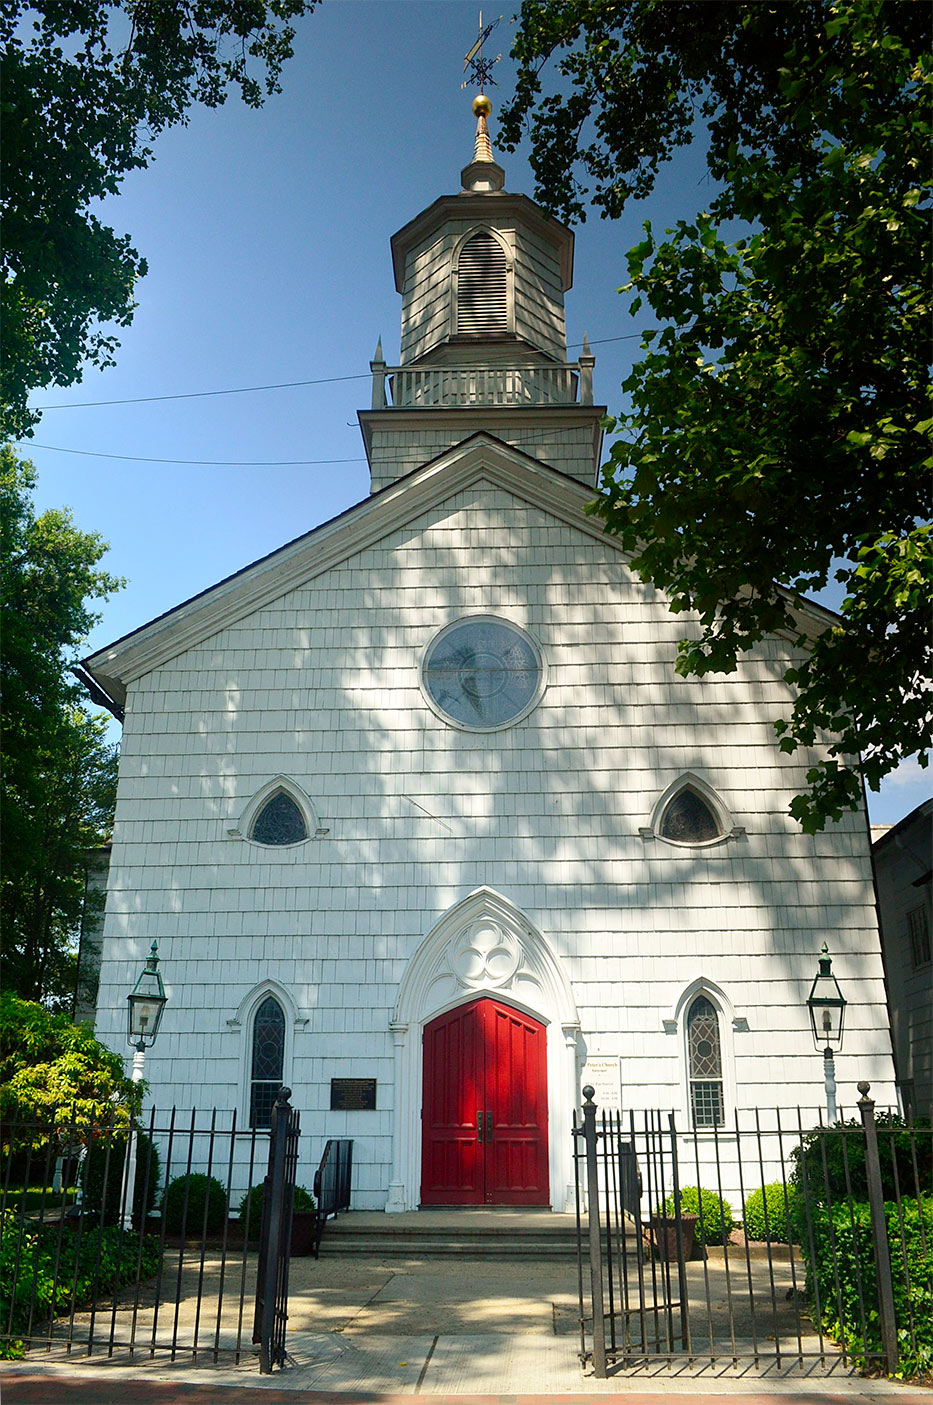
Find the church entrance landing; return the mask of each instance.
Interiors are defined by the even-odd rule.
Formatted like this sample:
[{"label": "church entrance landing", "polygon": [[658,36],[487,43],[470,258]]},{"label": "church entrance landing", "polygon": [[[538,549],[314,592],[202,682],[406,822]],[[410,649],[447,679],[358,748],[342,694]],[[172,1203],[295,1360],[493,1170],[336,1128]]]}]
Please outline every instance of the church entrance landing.
[{"label": "church entrance landing", "polygon": [[482,998],[446,1012],[425,1026],[423,1040],[422,1205],[480,1205],[545,1206],[549,1204],[546,1031],[544,1025],[525,1013],[492,998]]}]

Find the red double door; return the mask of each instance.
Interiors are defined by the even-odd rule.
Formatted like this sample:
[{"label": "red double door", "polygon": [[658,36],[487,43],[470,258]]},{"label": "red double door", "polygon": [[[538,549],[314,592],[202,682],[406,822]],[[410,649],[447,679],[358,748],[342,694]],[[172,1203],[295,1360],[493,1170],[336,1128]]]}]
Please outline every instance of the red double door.
[{"label": "red double door", "polygon": [[495,999],[484,998],[445,1013],[424,1028],[422,1203],[426,1205],[456,1204],[545,1205],[549,1203],[547,1116],[546,1032],[542,1023]]}]

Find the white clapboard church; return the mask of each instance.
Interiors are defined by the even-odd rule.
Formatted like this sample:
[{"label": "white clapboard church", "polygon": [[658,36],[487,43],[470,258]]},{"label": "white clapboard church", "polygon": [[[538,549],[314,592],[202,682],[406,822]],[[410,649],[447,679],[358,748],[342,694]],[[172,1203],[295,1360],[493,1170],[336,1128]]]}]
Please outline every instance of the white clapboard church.
[{"label": "white clapboard church", "polygon": [[[563,297],[572,284],[573,235],[523,195],[508,193],[490,145],[481,97],[475,148],[459,193],[438,198],[390,240],[395,280],[402,302],[400,366],[373,361],[372,406],[359,414],[373,485],[366,500],[85,660],[85,671],[125,719],[97,1013],[98,1035],[126,1053],[126,997],[155,938],[170,1003],[145,1071],[155,1107],[236,1109],[241,1124],[266,1125],[276,1088],[287,1082],[302,1118],[303,1161],[315,1161],[326,1135],[354,1138],[354,1206],[395,1211],[439,1204],[566,1206],[572,1177],[570,1126],[583,1082],[596,1079],[603,1105],[676,1111],[681,1128],[725,1135],[738,1109],[823,1104],[822,1060],[812,1041],[806,1000],[825,940],[848,1005],[844,1048],[836,1058],[841,1102],[853,1105],[856,1079],[867,1078],[882,1104],[894,1099],[890,1038],[864,813],[808,838],[787,813],[812,757],[780,753],[771,723],[789,704],[783,674],[796,653],[783,637],[763,642],[732,676],[685,680],[674,674],[677,640],[690,623],[633,574],[620,547],[588,512],[600,465],[602,408],[593,403],[593,356],[568,364]],[[830,618],[815,605],[801,616],[814,632]]]}]

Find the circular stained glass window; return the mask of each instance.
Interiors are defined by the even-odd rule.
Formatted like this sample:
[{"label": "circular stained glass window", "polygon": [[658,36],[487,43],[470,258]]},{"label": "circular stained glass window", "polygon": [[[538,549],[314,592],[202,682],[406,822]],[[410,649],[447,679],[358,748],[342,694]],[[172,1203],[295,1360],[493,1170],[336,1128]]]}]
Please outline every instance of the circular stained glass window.
[{"label": "circular stained glass window", "polygon": [[476,616],[462,619],[444,629],[429,645],[422,668],[423,684],[429,699],[446,720],[465,728],[489,731],[512,723],[529,713],[543,691],[544,672],[541,654],[529,636],[517,627],[499,618]]}]

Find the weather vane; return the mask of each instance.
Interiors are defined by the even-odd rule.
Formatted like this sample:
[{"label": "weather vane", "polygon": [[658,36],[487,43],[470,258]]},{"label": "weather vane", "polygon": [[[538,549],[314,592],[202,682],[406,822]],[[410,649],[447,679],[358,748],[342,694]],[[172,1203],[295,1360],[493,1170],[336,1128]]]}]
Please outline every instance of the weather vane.
[{"label": "weather vane", "polygon": [[486,85],[498,86],[492,76],[492,68],[501,60],[501,52],[493,59],[488,59],[483,56],[483,44],[501,20],[502,16],[483,28],[482,10],[479,13],[478,38],[465,56],[464,63],[464,72],[469,67],[471,71],[469,75],[461,84],[461,90],[472,84],[477,84],[482,94]]}]

